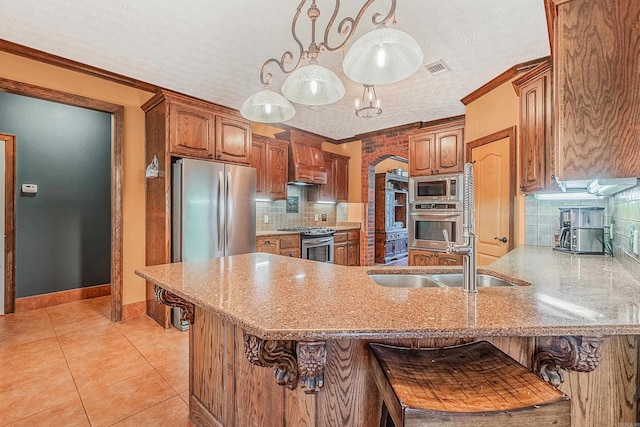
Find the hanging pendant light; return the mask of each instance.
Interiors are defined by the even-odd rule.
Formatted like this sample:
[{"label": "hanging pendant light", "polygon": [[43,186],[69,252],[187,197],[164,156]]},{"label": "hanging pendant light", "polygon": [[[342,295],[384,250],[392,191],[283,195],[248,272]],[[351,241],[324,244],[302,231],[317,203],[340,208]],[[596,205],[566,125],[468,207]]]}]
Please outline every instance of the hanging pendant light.
[{"label": "hanging pendant light", "polygon": [[241,114],[247,119],[252,121],[264,123],[276,123],[289,120],[295,116],[295,110],[291,103],[282,95],[273,91],[267,84],[263,90],[252,95],[244,102],[240,110]]},{"label": "hanging pendant light", "polygon": [[380,27],[364,35],[353,44],[344,58],[343,67],[345,73],[351,80],[368,85],[377,85],[394,83],[410,76],[419,69],[423,61],[423,53],[417,42],[409,35],[399,30],[380,26]]},{"label": "hanging pendant light", "polygon": [[375,89],[373,85],[363,85],[364,87],[363,95],[361,100],[356,100],[356,104],[355,113],[357,117],[364,118],[369,118],[376,117],[383,113],[380,107],[380,102],[376,95]]},{"label": "hanging pendant light", "polygon": [[309,64],[299,68],[288,76],[282,86],[282,94],[291,101],[299,104],[310,105],[327,105],[338,101],[344,97],[345,93],[345,87],[336,74],[330,70],[317,64],[316,60],[312,59]]}]

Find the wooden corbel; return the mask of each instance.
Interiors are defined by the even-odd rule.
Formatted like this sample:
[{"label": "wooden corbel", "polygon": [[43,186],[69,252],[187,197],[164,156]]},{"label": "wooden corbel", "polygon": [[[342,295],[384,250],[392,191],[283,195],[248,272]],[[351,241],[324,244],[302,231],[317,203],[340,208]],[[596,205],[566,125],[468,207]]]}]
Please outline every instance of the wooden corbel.
[{"label": "wooden corbel", "polygon": [[306,393],[316,393],[323,386],[326,357],[326,345],[325,341],[311,342],[299,342],[283,340],[264,340],[249,334],[243,333],[245,357],[254,365],[262,367],[274,367],[274,375],[278,384],[294,390],[299,382]]},{"label": "wooden corbel", "polygon": [[192,325],[194,321],[194,304],[193,304],[174,294],[154,284],[154,293],[155,299],[160,303],[172,307],[177,307],[181,309],[180,321],[187,321]]},{"label": "wooden corbel", "polygon": [[601,336],[592,337],[574,336],[558,336],[554,337],[536,337],[536,347],[533,360],[533,371],[546,381],[557,387],[564,381],[564,370],[571,370],[579,372],[591,372],[599,365],[603,356],[602,348],[605,338]]}]

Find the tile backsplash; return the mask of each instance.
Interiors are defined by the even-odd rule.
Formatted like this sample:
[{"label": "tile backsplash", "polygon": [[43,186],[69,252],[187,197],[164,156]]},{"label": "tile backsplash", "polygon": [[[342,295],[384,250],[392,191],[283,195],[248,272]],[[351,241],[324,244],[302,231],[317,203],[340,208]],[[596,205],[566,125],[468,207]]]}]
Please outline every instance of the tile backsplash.
[{"label": "tile backsplash", "polygon": [[[297,213],[287,213],[287,200],[269,201],[259,201],[256,205],[256,231],[271,231],[287,227],[298,227],[307,226],[324,227],[333,226],[338,222],[347,221],[348,209],[348,203],[319,203],[309,202],[307,198],[307,187],[303,186],[287,185],[287,197],[297,197]],[[326,215],[326,221],[322,221],[322,214]],[[269,218],[265,224],[265,216]],[[317,213],[318,221],[314,220]]]},{"label": "tile backsplash", "polygon": [[640,185],[607,198],[596,200],[584,200],[580,201],[564,200],[545,201],[536,199],[533,195],[526,195],[525,241],[527,245],[554,246],[554,237],[559,231],[559,208],[568,207],[578,207],[593,206],[605,208],[605,241],[610,241],[613,254],[617,259],[636,279],[640,280],[640,257],[632,252],[630,244],[630,231],[632,227],[636,230],[640,230]]},{"label": "tile backsplash", "polygon": [[612,246],[614,255],[623,266],[638,280],[640,280],[640,257],[632,252],[630,244],[630,231],[632,227],[636,230],[640,230],[640,185],[619,193],[609,199],[609,203],[611,212],[611,219],[613,234]]},{"label": "tile backsplash", "polygon": [[532,195],[526,195],[525,243],[529,245],[546,246],[554,246],[555,242],[554,236],[558,234],[560,226],[559,221],[559,209],[571,207],[605,207],[605,239],[607,239],[611,215],[610,214],[608,198],[591,200],[538,200]]}]

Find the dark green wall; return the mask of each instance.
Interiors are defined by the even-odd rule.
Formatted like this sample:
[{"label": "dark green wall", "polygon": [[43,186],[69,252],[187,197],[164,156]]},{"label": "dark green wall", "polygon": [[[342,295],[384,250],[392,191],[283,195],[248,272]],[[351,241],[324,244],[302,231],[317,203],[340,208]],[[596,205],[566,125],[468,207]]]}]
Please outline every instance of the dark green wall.
[{"label": "dark green wall", "polygon": [[[110,225],[111,115],[104,113],[0,92],[0,133],[16,134],[16,298],[109,283],[110,281]],[[23,183],[38,184],[38,194],[34,197],[21,194],[20,189]]]}]

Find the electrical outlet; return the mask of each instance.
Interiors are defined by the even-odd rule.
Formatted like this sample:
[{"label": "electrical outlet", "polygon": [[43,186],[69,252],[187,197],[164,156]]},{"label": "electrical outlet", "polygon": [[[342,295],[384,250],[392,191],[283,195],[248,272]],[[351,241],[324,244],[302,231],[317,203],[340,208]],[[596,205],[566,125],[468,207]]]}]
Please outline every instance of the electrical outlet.
[{"label": "electrical outlet", "polygon": [[319,216],[316,212],[316,214],[314,214],[314,218],[316,222],[319,220]]},{"label": "electrical outlet", "polygon": [[322,214],[322,215],[321,217],[322,221],[327,221],[327,214]]},{"label": "electrical outlet", "polygon": [[264,216],[264,223],[269,223],[269,217],[266,213]]}]

